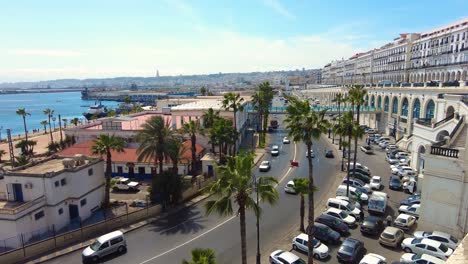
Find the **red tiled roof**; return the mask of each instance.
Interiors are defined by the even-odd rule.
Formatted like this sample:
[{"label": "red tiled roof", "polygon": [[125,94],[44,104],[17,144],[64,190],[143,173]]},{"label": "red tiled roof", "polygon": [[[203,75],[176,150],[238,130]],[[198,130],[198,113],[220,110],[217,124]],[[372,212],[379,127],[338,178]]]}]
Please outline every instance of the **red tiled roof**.
[{"label": "red tiled roof", "polygon": [[[58,153],[60,156],[71,157],[75,156],[76,154],[80,154],[93,157],[99,157],[99,155],[93,154],[91,148],[94,144],[93,141],[87,141],[76,144],[65,149]],[[113,162],[129,162],[138,163],[138,156],[136,148],[124,148],[124,152],[111,151],[112,159]],[[187,149],[183,154],[180,163],[188,163],[191,159],[191,142],[192,141],[188,140],[183,143],[183,147]],[[196,146],[196,151],[197,157],[203,152],[205,148],[201,145],[197,143]],[[170,163],[170,161],[166,160],[165,163]],[[102,158],[107,158],[103,154]]]}]

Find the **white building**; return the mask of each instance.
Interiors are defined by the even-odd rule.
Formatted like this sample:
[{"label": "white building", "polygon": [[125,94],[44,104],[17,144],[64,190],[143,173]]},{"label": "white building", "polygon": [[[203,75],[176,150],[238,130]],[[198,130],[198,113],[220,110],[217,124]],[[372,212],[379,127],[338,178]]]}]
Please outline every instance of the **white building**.
[{"label": "white building", "polygon": [[91,159],[80,157],[73,159],[66,159],[59,157],[52,157],[35,164],[21,167],[6,171],[1,171],[2,175],[0,182],[0,239],[14,244],[4,246],[15,248],[19,246],[17,239],[6,239],[16,237],[23,233],[22,238],[25,243],[35,235],[52,230],[57,231],[64,227],[74,219],[84,220],[91,216],[92,212],[100,208],[104,198],[105,187],[104,182],[104,167],[102,159]]}]

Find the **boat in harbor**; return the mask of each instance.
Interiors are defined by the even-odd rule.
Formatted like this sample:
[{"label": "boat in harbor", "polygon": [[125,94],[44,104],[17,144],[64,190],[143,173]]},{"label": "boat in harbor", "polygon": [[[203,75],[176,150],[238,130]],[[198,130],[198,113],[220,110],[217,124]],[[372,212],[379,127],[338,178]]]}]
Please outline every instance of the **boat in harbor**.
[{"label": "boat in harbor", "polygon": [[86,112],[83,113],[83,114],[87,120],[89,120],[95,118],[99,118],[106,117],[108,113],[106,106],[102,105],[100,101],[94,105],[91,105]]}]

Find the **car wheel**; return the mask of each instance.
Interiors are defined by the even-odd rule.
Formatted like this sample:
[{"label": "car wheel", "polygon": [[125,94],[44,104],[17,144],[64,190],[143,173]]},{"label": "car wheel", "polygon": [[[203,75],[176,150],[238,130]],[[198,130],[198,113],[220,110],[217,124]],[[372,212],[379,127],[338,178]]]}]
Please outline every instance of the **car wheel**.
[{"label": "car wheel", "polygon": [[119,246],[118,251],[120,254],[127,252],[126,251],[126,247],[122,246]]},{"label": "car wheel", "polygon": [[404,251],[407,253],[412,253],[412,250],[410,248],[406,247],[405,249],[404,247]]},{"label": "car wheel", "polygon": [[93,255],[92,260],[93,263],[97,263],[99,261],[99,257],[98,256],[94,256]]},{"label": "car wheel", "polygon": [[295,245],[293,245],[293,249],[296,250],[297,250],[297,246]]},{"label": "car wheel", "polygon": [[318,255],[317,253],[313,255],[315,257],[313,258],[320,259],[319,253]]}]

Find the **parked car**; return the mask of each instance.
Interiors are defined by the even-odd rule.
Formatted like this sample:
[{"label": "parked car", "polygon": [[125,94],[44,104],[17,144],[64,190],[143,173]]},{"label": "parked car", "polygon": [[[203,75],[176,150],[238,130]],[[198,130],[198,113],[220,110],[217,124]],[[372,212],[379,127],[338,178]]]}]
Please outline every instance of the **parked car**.
[{"label": "parked car", "polygon": [[406,205],[401,205],[398,210],[399,213],[403,213],[414,216],[415,216],[417,220],[419,218],[420,210],[420,204],[415,204],[410,206]]},{"label": "parked car", "polygon": [[361,204],[359,202],[355,201],[354,201],[348,197],[346,196],[337,196],[334,198],[338,199],[352,203],[355,207],[361,210]]},{"label": "parked car", "polygon": [[261,172],[265,172],[270,170],[271,166],[270,167],[270,162],[268,161],[262,161],[259,167],[259,169]]},{"label": "parked car", "polygon": [[368,253],[363,257],[359,263],[360,264],[387,264],[386,259],[386,258],[380,255],[373,253]]},{"label": "parked car", "polygon": [[341,235],[345,235],[349,233],[349,229],[348,225],[341,220],[327,214],[323,214],[321,215],[315,219],[315,222],[323,224],[329,227],[340,234]]},{"label": "parked car", "polygon": [[279,264],[305,264],[306,262],[296,255],[288,251],[281,250],[277,250],[273,252],[272,252],[269,257],[270,263]]},{"label": "parked car", "polygon": [[370,183],[370,176],[368,175],[366,175],[356,171],[357,172],[353,172],[351,169],[350,173],[350,177],[356,178],[364,182],[365,183]]},{"label": "parked car", "polygon": [[286,137],[284,137],[282,142],[284,143],[282,144],[290,144],[290,139]]},{"label": "parked car", "polygon": [[346,238],[342,243],[337,253],[337,258],[339,262],[344,263],[342,262],[349,263],[355,263],[360,259],[361,259],[364,252],[364,243],[356,239],[352,238]]},{"label": "parked car", "polygon": [[[362,181],[356,178],[350,178],[349,181],[349,185],[357,188],[361,189],[361,188],[366,190],[365,194],[370,193],[371,189],[371,186],[368,184],[366,184]],[[345,177],[343,180],[342,184],[345,185],[348,183],[348,180],[346,176]]]},{"label": "parked car", "polygon": [[[356,168],[359,169],[364,170],[364,171],[368,173],[366,174],[370,174],[370,169],[368,167],[356,162]],[[354,164],[354,162],[350,162],[350,168],[353,168]]]},{"label": "parked car", "polygon": [[409,154],[406,152],[401,151],[399,152],[398,152],[394,155],[398,158],[401,159],[405,158],[405,159],[409,157]]},{"label": "parked car", "polygon": [[329,198],[327,202],[327,207],[330,208],[335,208],[343,210],[348,212],[349,214],[357,219],[360,219],[361,210],[354,205],[353,203],[336,198]]},{"label": "parked car", "polygon": [[373,150],[371,146],[365,145],[366,146],[362,146],[360,147],[361,151],[362,151],[367,154],[372,154],[373,152]]},{"label": "parked car", "polygon": [[294,186],[294,181],[287,181],[289,182],[285,185],[284,190],[287,193],[296,194],[296,192],[294,188],[295,184]]},{"label": "parked car", "polygon": [[131,207],[146,208],[147,206],[147,202],[143,200],[136,199],[132,201],[130,205]]},{"label": "parked car", "polygon": [[395,149],[399,148],[394,144],[390,144],[388,145],[387,145],[386,149],[387,153],[392,150]]},{"label": "parked car", "polygon": [[398,170],[398,176],[401,178],[408,174],[409,173],[414,173],[414,170],[409,166],[401,166]]},{"label": "parked car", "polygon": [[459,244],[459,240],[457,239],[451,235],[443,232],[435,231],[429,232],[421,231],[417,231],[412,235],[416,238],[426,238],[438,241],[450,248],[454,250],[456,249]]},{"label": "parked car", "polygon": [[[349,189],[349,196],[352,200],[357,201],[359,196],[360,198],[360,200],[365,203],[367,202],[369,197],[365,194],[361,192],[357,189],[353,187],[350,186]],[[345,185],[339,185],[336,192],[336,196],[347,196],[347,186]]]},{"label": "parked car", "polygon": [[334,158],[334,155],[332,150],[327,150],[325,154],[325,157],[328,158]]},{"label": "parked car", "polygon": [[402,241],[401,246],[403,250],[407,253],[427,254],[436,257],[440,258],[446,261],[454,251],[443,244],[437,241],[425,238],[424,239],[416,238],[407,238]]},{"label": "parked car", "polygon": [[400,202],[400,205],[407,205],[420,204],[421,198],[421,194],[419,193],[417,194],[416,194],[409,196],[405,199]]},{"label": "parked car", "polygon": [[393,190],[401,190],[402,188],[402,184],[401,180],[397,177],[392,175],[390,178],[389,183],[389,188]]},{"label": "parked car", "polygon": [[445,261],[436,257],[426,254],[405,253],[401,256],[400,261],[402,263],[406,263],[411,264],[415,263],[417,264],[421,263],[426,264],[445,264]]},{"label": "parked car", "polygon": [[357,167],[355,168],[354,169],[352,165],[350,165],[350,172],[353,173],[359,173],[364,175],[368,177],[370,177],[370,172],[361,168]]},{"label": "parked car", "polygon": [[382,178],[380,177],[382,176],[372,176],[370,183],[371,184],[369,184],[372,190],[379,190],[383,187],[381,183]]},{"label": "parked car", "polygon": [[380,235],[379,239],[379,243],[386,246],[397,248],[403,240],[404,238],[404,233],[401,229],[394,227],[388,226],[390,227],[386,227]]},{"label": "parked car", "polygon": [[416,222],[416,218],[413,216],[406,214],[402,213],[401,215],[400,213],[394,221],[393,225],[396,227],[406,230],[410,229]]},{"label": "parked car", "polygon": [[388,141],[382,141],[379,143],[379,147],[382,149],[386,149],[386,147],[391,143]]},{"label": "parked car", "polygon": [[[313,253],[314,258],[319,259],[323,259],[327,258],[329,254],[329,250],[327,246],[319,241],[318,239],[314,238],[313,241],[314,246]],[[299,250],[308,254],[308,235],[303,233],[294,238],[292,242],[292,246],[294,250]]]},{"label": "parked car", "polygon": [[329,208],[323,213],[329,215],[343,221],[350,227],[354,227],[356,224],[356,218],[350,215],[349,214],[349,213],[343,210],[335,208]]},{"label": "parked car", "polygon": [[279,154],[279,146],[277,145],[273,145],[271,149],[271,155],[274,156],[278,156]]},{"label": "parked car", "polygon": [[393,165],[398,163],[399,161],[399,159],[395,157],[395,155],[389,153],[389,154],[386,155],[386,159],[389,164]]},{"label": "parked car", "polygon": [[375,235],[380,234],[384,227],[384,224],[382,219],[378,217],[374,216],[368,216],[366,217],[365,217],[360,227],[360,232],[363,234],[371,235]]},{"label": "parked car", "polygon": [[323,224],[319,223],[314,223],[314,227],[313,232],[314,237],[325,243],[338,244],[340,243],[340,239],[341,237],[339,233],[333,230],[329,227]]},{"label": "parked car", "polygon": [[85,263],[91,262],[95,263],[99,261],[103,257],[116,252],[121,254],[126,252],[127,248],[125,237],[122,231],[115,231],[110,233],[109,233],[99,237],[89,246],[84,249],[82,253],[82,261]]}]

